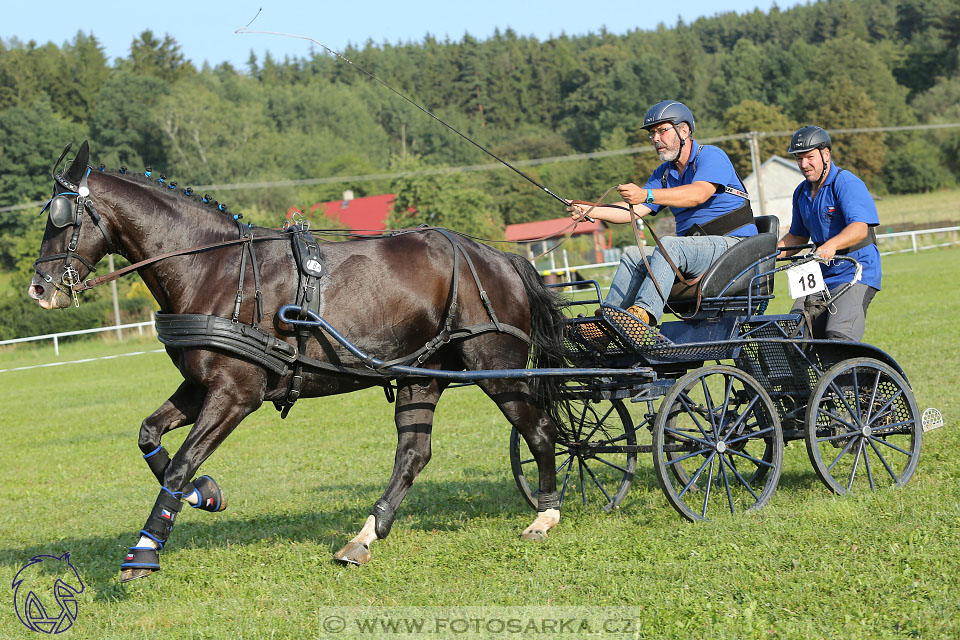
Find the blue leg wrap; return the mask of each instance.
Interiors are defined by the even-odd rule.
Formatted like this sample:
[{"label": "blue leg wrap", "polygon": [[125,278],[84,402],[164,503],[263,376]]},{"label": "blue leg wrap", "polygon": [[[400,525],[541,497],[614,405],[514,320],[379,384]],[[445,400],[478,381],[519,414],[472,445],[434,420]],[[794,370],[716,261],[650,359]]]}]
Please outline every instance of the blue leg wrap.
[{"label": "blue leg wrap", "polygon": [[155,505],[142,530],[141,534],[146,536],[158,543],[162,547],[166,542],[175,522],[176,518],[182,507],[180,492],[174,492],[162,486]]},{"label": "blue leg wrap", "polygon": [[149,453],[143,456],[151,470],[157,478],[159,483],[163,484],[165,471],[170,461],[169,455],[165,448],[161,445]]},{"label": "blue leg wrap", "polygon": [[159,572],[160,568],[158,550],[148,547],[142,547],[134,546],[129,549],[124,561],[121,565],[121,569],[148,569]]},{"label": "blue leg wrap", "polygon": [[204,475],[197,478],[183,490],[185,499],[193,495],[197,496],[197,504],[190,506],[210,512],[223,511],[226,507],[226,502],[221,490],[214,480],[208,476]]}]

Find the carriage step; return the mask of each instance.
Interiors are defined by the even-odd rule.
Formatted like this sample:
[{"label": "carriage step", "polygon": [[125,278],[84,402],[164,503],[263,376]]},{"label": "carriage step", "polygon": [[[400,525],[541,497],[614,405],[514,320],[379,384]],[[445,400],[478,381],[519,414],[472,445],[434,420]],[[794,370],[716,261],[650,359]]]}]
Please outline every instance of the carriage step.
[{"label": "carriage step", "polygon": [[922,415],[922,429],[923,433],[945,426],[941,412],[937,409],[932,407],[925,410]]}]

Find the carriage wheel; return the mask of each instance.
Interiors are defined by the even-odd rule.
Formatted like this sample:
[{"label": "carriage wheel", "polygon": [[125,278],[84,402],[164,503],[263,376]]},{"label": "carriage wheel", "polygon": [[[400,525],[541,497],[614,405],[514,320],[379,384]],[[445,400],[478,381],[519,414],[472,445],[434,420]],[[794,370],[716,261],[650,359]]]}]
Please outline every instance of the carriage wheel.
[{"label": "carriage wheel", "polygon": [[917,468],[921,447],[921,419],[911,387],[891,366],[872,358],[854,358],[837,363],[823,375],[812,391],[806,415],[806,444],[809,457],[818,476],[834,492],[842,495],[860,488],[874,490],[879,486],[902,486],[908,482]]},{"label": "carriage wheel", "polygon": [[[570,439],[559,435],[556,447],[557,484],[561,505],[579,503],[585,506],[599,506],[606,512],[617,507],[625,496],[633,480],[637,462],[635,424],[622,400],[603,400],[598,402],[578,401],[570,402],[569,421]],[[518,487],[525,500],[536,510],[539,490],[539,477],[536,462],[516,428],[511,432],[510,447],[511,467]]]},{"label": "carriage wheel", "polygon": [[714,365],[695,370],[678,379],[664,397],[653,427],[653,458],[658,481],[672,506],[683,516],[692,521],[706,519],[710,513],[747,511],[762,508],[771,497],[779,480],[783,457],[782,431],[772,401],[756,380],[741,370],[726,365]]}]

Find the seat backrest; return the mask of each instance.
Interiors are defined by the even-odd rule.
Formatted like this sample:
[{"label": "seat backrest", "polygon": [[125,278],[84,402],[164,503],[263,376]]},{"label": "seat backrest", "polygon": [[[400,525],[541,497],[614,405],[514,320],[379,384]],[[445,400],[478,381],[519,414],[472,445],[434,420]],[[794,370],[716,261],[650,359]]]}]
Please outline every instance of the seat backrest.
[{"label": "seat backrest", "polygon": [[[698,296],[704,300],[721,296],[745,296],[751,279],[758,272],[771,271],[775,266],[775,256],[761,263],[757,269],[752,269],[740,275],[744,269],[761,257],[774,254],[779,237],[779,220],[774,216],[759,216],[754,219],[759,231],[758,235],[745,238],[726,250],[696,282],[693,286],[685,286],[680,283],[675,284],[668,301],[671,307],[679,313],[685,313],[694,311]],[[754,295],[772,295],[774,279],[772,274],[757,281]]]},{"label": "seat backrest", "polygon": [[754,222],[758,229],[758,233],[769,233],[774,235],[779,241],[779,220],[776,216],[770,215],[764,215],[754,217]]}]

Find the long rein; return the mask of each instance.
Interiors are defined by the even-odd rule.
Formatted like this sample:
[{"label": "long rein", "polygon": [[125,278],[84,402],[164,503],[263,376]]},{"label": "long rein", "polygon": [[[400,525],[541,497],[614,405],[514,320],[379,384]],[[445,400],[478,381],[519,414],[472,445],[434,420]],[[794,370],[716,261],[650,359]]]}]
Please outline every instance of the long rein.
[{"label": "long rein", "polygon": [[74,292],[84,291],[112,281],[140,268],[167,258],[198,253],[223,247],[255,242],[284,239],[289,240],[288,236],[267,236],[255,237],[251,235],[240,238],[212,243],[173,251],[149,258],[140,261],[96,278],[84,280],[81,284],[71,287]]}]

